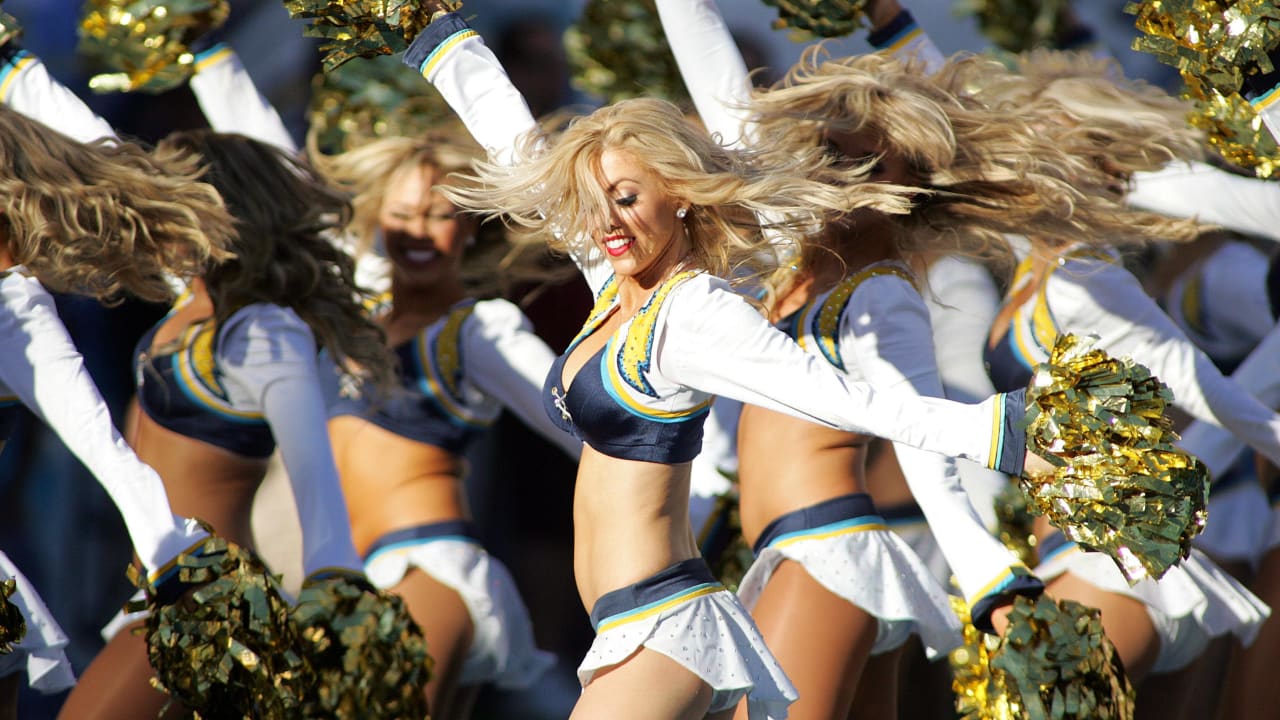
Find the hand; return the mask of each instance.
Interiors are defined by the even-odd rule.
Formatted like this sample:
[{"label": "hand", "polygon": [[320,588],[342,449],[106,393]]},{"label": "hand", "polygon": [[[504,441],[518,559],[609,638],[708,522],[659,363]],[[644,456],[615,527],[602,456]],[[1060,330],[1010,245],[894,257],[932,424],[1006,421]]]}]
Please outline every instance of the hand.
[{"label": "hand", "polygon": [[1032,451],[1027,451],[1025,457],[1022,475],[1026,477],[1034,477],[1044,475],[1052,475],[1056,472],[1056,467]]}]

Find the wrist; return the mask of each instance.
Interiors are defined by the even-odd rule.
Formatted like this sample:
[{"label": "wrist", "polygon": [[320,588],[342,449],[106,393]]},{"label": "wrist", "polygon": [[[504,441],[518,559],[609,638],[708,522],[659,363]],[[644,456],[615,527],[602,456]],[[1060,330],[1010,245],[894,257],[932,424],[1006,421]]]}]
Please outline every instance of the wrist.
[{"label": "wrist", "polygon": [[873,32],[882,29],[895,19],[904,9],[898,0],[878,0],[877,2],[873,2],[867,10],[867,15]]}]

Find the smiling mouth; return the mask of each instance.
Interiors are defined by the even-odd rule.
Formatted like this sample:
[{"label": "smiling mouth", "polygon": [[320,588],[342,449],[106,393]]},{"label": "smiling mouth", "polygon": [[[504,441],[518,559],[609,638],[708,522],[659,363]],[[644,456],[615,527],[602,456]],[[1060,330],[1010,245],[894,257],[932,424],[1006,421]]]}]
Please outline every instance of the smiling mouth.
[{"label": "smiling mouth", "polygon": [[435,248],[419,249],[406,248],[402,250],[403,257],[409,262],[415,264],[425,264],[434,260],[438,257],[439,253]]},{"label": "smiling mouth", "polygon": [[607,253],[611,256],[618,256],[626,252],[634,242],[634,239],[626,236],[615,235],[604,238],[603,243]]}]

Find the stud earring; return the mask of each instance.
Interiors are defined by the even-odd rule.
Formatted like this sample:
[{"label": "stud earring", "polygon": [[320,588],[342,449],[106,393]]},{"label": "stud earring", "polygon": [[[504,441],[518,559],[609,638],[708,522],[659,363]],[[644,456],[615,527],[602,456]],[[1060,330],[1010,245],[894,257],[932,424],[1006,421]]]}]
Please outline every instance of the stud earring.
[{"label": "stud earring", "polygon": [[688,212],[688,208],[683,207],[676,210],[676,214],[677,218],[684,219]]}]

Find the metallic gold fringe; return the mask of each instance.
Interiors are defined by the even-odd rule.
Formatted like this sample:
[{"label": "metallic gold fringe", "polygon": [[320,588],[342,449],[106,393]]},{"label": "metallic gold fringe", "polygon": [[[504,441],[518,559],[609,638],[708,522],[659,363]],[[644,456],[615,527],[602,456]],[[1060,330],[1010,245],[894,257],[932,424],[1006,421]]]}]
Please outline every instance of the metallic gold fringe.
[{"label": "metallic gold fringe", "polygon": [[[304,36],[324,39],[319,49],[325,54],[323,58],[324,72],[331,72],[353,58],[396,54],[404,51],[416,36],[431,23],[433,13],[419,0],[284,0],[284,4],[292,17],[311,20],[304,31]],[[443,5],[452,12],[460,9],[463,3],[458,0],[443,0]]]},{"label": "metallic gold fringe", "polygon": [[0,10],[0,47],[2,47],[12,40],[20,36],[22,32],[22,28],[19,22],[12,16]]},{"label": "metallic gold fringe", "polygon": [[1039,366],[1027,391],[1028,447],[1057,468],[1052,476],[1020,479],[1032,513],[1043,514],[1071,540],[1088,549],[1108,553],[1131,584],[1147,577],[1157,578],[1189,553],[1191,541],[1205,526],[1208,472],[1198,460],[1173,444],[1177,437],[1163,411],[1172,395],[1143,365],[1107,356],[1071,334],[1060,335],[1048,361]]},{"label": "metallic gold fringe", "polygon": [[1124,11],[1136,15],[1136,25],[1145,35],[1134,40],[1133,49],[1150,53],[1163,62],[1178,69],[1186,85],[1184,96],[1196,102],[1197,110],[1191,119],[1191,124],[1209,131],[1211,144],[1228,160],[1243,167],[1252,168],[1259,177],[1272,177],[1280,163],[1280,153],[1275,140],[1240,93],[1245,77],[1256,73],[1265,74],[1273,72],[1274,68],[1270,55],[1280,47],[1280,6],[1272,0],[1223,0],[1217,3],[1198,0],[1144,0],[1127,4]]},{"label": "metallic gold fringe", "polygon": [[374,589],[361,576],[340,574],[305,582],[293,615],[301,646],[314,672],[315,685],[304,708],[305,717],[321,717],[418,720],[428,716],[425,691],[432,664],[424,638],[399,597]]},{"label": "metallic gold fringe", "polygon": [[253,554],[217,536],[210,537],[197,553],[178,557],[181,583],[198,587],[172,604],[157,605],[154,591],[132,566],[131,575],[148,593],[146,631],[150,661],[158,676],[151,683],[188,709],[205,718],[261,718],[278,719],[297,718],[306,681],[304,659],[297,651],[298,639],[279,583]]},{"label": "metallic gold fringe", "polygon": [[685,107],[691,104],[681,76],[662,29],[654,0],[589,0],[578,21],[565,32],[564,43],[574,86],[584,92],[601,98],[608,104],[635,97],[653,97],[665,99]]},{"label": "metallic gold fringe", "polygon": [[868,0],[763,0],[766,4],[777,8],[780,17],[772,23],[775,29],[791,28],[797,31],[800,37],[811,36],[830,38],[846,36],[867,24],[865,12]]},{"label": "metallic gold fringe", "polygon": [[229,12],[228,0],[87,0],[79,28],[81,53],[112,72],[95,76],[90,81],[90,87],[97,92],[141,91],[155,93],[166,91],[184,83],[194,73],[194,57],[190,49],[191,42],[224,24]]},{"label": "metallic gold fringe", "polygon": [[1011,550],[1026,567],[1035,567],[1038,563],[1037,539],[1033,532],[1034,516],[1029,510],[1027,498],[1020,488],[1008,483],[994,499],[995,514],[997,523],[996,534],[1004,546]]},{"label": "metallic gold fringe", "polygon": [[423,81],[419,74],[393,56],[379,56],[348,63],[330,72],[317,74],[312,83],[312,97],[309,109],[310,122],[322,150],[333,153],[352,149],[377,138],[421,136],[443,125],[457,125],[458,121],[452,110],[435,89]]},{"label": "metallic gold fringe", "polygon": [[1001,49],[1011,52],[1018,53],[1041,47],[1053,47],[1061,32],[1063,13],[1069,4],[1068,0],[961,0],[957,4],[957,12],[975,15],[982,33]]},{"label": "metallic gold fringe", "polygon": [[1134,716],[1135,693],[1124,672],[1118,654],[1103,632],[1099,611],[1069,600],[1055,601],[1046,596],[1033,600],[1019,595],[1009,613],[1010,624],[1001,638],[982,633],[971,625],[964,602],[953,597],[953,607],[964,623],[964,644],[950,654],[957,713],[965,720],[1131,720]]},{"label": "metallic gold fringe", "polygon": [[13,649],[12,644],[20,641],[26,634],[26,626],[25,619],[20,610],[16,605],[9,601],[9,597],[15,593],[17,588],[16,578],[10,578],[0,582],[0,654],[6,654],[11,653]]}]

